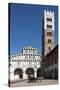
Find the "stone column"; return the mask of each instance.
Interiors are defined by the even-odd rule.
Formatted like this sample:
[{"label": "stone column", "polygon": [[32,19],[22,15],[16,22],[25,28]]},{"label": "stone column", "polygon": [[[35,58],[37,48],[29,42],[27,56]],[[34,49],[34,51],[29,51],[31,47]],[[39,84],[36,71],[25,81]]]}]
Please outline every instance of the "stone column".
[{"label": "stone column", "polygon": [[27,75],[24,70],[23,75],[23,79],[27,79]]},{"label": "stone column", "polygon": [[37,70],[35,70],[34,73],[34,77],[37,78]]}]

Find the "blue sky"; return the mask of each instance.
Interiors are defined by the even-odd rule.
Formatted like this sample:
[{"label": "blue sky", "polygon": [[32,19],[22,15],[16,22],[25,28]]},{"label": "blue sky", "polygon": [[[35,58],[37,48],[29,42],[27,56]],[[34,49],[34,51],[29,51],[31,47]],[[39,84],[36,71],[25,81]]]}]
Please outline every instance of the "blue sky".
[{"label": "blue sky", "polygon": [[41,51],[42,51],[42,19],[43,13],[45,9],[48,10],[54,11],[55,15],[55,19],[54,17],[55,21],[55,46],[57,45],[58,41],[58,7],[56,6],[37,5],[25,4],[11,3],[10,6],[10,54],[15,54],[21,52],[21,49],[24,47],[31,46],[37,48]]}]

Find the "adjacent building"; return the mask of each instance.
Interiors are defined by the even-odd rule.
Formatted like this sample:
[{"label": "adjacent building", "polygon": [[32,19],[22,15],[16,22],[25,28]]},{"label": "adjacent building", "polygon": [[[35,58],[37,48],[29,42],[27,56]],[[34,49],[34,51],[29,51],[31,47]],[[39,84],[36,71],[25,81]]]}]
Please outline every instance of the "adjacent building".
[{"label": "adjacent building", "polygon": [[43,60],[44,64],[43,67],[44,65],[44,77],[47,79],[58,79],[58,44],[50,53],[45,56]]}]

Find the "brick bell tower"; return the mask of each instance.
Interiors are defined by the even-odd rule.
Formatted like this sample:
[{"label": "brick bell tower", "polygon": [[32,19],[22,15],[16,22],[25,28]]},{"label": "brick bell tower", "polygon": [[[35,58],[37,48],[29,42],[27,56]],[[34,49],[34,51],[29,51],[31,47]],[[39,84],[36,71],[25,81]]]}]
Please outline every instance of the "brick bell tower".
[{"label": "brick bell tower", "polygon": [[43,25],[42,32],[42,55],[44,56],[48,54],[52,49],[53,51],[54,45],[54,12],[50,11],[46,10],[48,11],[44,10],[43,21],[42,27]]}]

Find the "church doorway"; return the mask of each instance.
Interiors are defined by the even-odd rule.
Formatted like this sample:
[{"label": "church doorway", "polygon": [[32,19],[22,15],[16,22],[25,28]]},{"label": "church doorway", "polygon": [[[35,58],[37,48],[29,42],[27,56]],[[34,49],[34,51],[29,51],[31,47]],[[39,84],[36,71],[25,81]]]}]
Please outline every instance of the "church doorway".
[{"label": "church doorway", "polygon": [[21,80],[23,77],[23,70],[19,68],[17,68],[16,70],[15,68],[14,75],[18,75]]},{"label": "church doorway", "polygon": [[38,68],[37,71],[37,78],[41,77],[41,68]]},{"label": "church doorway", "polygon": [[27,68],[26,71],[27,76],[28,74],[28,79],[34,77],[34,69],[32,68]]}]

